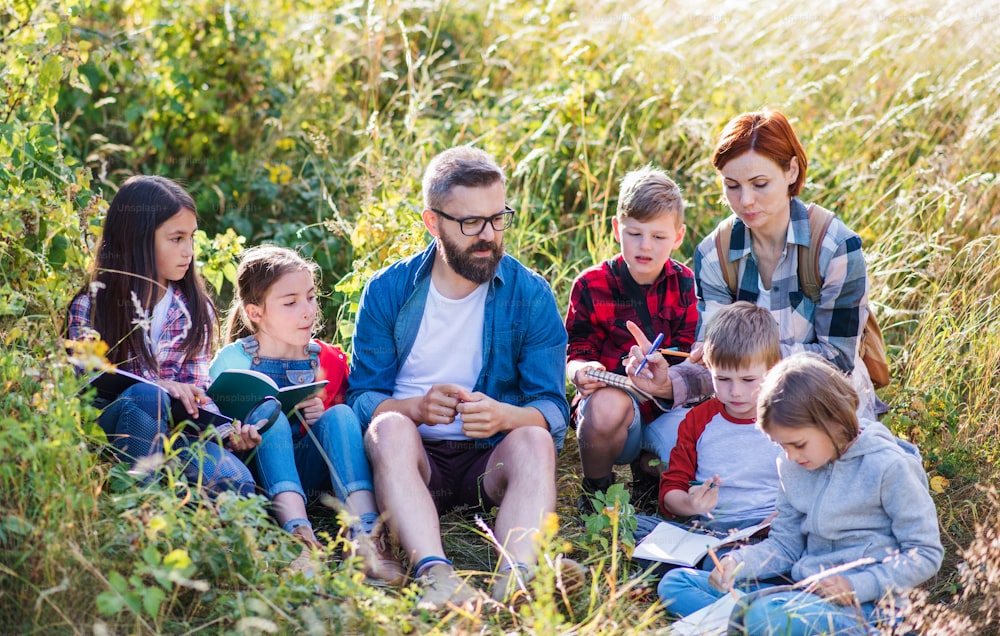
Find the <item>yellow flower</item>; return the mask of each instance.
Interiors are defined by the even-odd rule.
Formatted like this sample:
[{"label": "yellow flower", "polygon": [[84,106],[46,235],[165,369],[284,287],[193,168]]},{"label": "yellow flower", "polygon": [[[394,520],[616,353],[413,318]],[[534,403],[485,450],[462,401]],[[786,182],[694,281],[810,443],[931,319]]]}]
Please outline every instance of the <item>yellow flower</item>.
[{"label": "yellow flower", "polygon": [[192,560],[186,551],[182,549],[174,549],[164,557],[163,564],[174,569],[186,569],[192,565]]},{"label": "yellow flower", "polygon": [[168,526],[167,522],[162,515],[156,515],[149,520],[147,527],[152,534],[155,534],[166,529]]},{"label": "yellow flower", "polygon": [[936,475],[930,479],[930,487],[932,491],[939,493],[944,493],[946,489],[950,483],[948,479],[940,475]]},{"label": "yellow flower", "polygon": [[282,164],[278,165],[267,163],[265,166],[269,173],[269,180],[276,185],[282,185],[288,183],[292,177],[292,172],[289,166]]}]

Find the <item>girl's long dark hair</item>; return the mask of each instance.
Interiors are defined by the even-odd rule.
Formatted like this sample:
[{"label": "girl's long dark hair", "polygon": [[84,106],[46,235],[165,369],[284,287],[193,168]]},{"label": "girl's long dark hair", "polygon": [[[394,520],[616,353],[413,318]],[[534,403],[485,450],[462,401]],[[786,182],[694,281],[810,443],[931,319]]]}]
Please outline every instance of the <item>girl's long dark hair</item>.
[{"label": "girl's long dark hair", "polygon": [[[110,203],[89,282],[78,294],[91,294],[91,325],[109,346],[108,360],[116,365],[133,359],[146,369],[159,370],[159,364],[146,342],[144,330],[136,325],[135,320],[150,315],[160,288],[155,256],[155,230],[184,208],[197,214],[193,199],[182,187],[169,179],[159,176],[133,176],[123,184]],[[212,345],[215,326],[215,308],[193,263],[182,279],[173,283],[184,293],[190,318],[189,329],[180,344],[187,361]],[[141,305],[142,317],[136,305],[137,301]]]}]

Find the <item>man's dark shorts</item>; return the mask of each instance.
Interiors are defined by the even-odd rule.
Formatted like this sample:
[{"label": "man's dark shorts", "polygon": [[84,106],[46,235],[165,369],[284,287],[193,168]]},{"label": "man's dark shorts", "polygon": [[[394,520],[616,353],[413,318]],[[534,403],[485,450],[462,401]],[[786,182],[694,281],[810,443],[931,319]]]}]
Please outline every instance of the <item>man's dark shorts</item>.
[{"label": "man's dark shorts", "polygon": [[486,511],[498,505],[484,491],[482,485],[486,474],[492,467],[490,461],[495,447],[471,440],[429,440],[422,443],[429,459],[431,476],[428,484],[428,488],[440,515],[459,507],[464,507]]}]

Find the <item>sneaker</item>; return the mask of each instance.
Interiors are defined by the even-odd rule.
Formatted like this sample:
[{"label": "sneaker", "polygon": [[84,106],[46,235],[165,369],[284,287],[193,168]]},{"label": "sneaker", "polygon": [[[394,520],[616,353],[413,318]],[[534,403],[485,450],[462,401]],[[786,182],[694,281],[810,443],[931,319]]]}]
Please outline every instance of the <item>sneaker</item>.
[{"label": "sneaker", "polygon": [[596,509],[589,493],[584,493],[577,498],[576,505],[580,517],[596,514]]},{"label": "sneaker", "polygon": [[658,512],[659,506],[659,477],[649,474],[642,469],[638,462],[634,462],[631,466],[632,476],[632,481],[630,482],[631,502],[636,511],[654,514]]},{"label": "sneaker", "polygon": [[322,562],[313,556],[313,548],[307,545],[303,549],[299,556],[289,563],[286,569],[289,575],[300,574],[309,579],[313,578],[323,567]]},{"label": "sneaker", "polygon": [[[494,581],[491,591],[491,597],[502,604],[515,606],[528,599],[528,584],[534,579],[537,566],[530,569],[522,563],[507,570],[499,572]],[[587,581],[588,570],[576,561],[560,555],[556,557],[554,564],[556,571],[555,586],[557,593],[571,597],[584,588]]]},{"label": "sneaker", "polygon": [[417,605],[418,609],[425,609],[433,611],[443,608],[448,604],[453,604],[459,607],[469,605],[479,594],[461,578],[454,569],[446,564],[442,563],[430,567],[417,581],[423,591]]},{"label": "sneaker", "polygon": [[558,555],[555,560],[556,574],[556,588],[568,596],[572,596],[581,591],[586,587],[587,583],[588,570],[580,563],[572,559]]},{"label": "sneaker", "polygon": [[362,533],[355,536],[350,542],[353,554],[361,559],[366,577],[372,581],[394,586],[402,584],[405,579],[406,574],[400,562],[395,558],[388,541],[388,534],[382,530],[370,533]]},{"label": "sneaker", "polygon": [[581,517],[586,515],[595,514],[597,511],[591,499],[591,495],[597,492],[606,492],[614,483],[615,479],[613,474],[609,477],[596,479],[592,479],[584,477],[581,481],[581,486],[582,494],[577,500],[577,505],[578,511]]},{"label": "sneaker", "polygon": [[291,534],[303,545],[302,552],[287,567],[286,571],[290,574],[301,574],[307,578],[313,578],[322,568],[324,563],[315,556],[323,553],[324,548],[314,535],[313,529],[309,526],[298,526]]},{"label": "sneaker", "polygon": [[527,599],[528,591],[527,586],[534,576],[534,572],[524,564],[519,563],[510,568],[499,571],[494,580],[491,590],[491,596],[495,601],[507,605],[516,605]]}]

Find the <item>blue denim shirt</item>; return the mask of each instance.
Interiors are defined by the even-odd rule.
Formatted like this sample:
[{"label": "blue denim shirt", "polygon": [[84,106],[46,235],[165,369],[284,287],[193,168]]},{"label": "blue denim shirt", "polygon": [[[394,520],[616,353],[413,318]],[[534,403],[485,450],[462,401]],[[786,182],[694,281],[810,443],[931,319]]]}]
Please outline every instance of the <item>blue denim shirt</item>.
[{"label": "blue denim shirt", "polygon": [[[499,401],[521,407],[533,407],[542,413],[558,451],[563,447],[569,413],[565,392],[565,363],[567,335],[551,289],[542,277],[526,268],[511,256],[503,256],[487,292],[484,317],[482,369],[473,389]],[[399,370],[409,354],[419,329],[428,293],[437,246],[436,241],[425,251],[383,269],[368,281],[360,299],[353,344],[347,401],[366,428],[380,403],[392,395]],[[504,434],[497,434],[488,441],[495,446]]]}]

